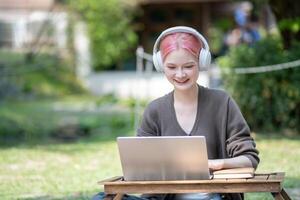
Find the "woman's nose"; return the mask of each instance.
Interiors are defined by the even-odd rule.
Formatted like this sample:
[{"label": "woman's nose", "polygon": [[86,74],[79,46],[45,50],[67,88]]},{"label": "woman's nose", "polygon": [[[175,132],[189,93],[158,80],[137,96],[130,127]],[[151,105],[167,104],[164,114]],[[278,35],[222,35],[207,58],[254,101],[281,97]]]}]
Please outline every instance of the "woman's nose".
[{"label": "woman's nose", "polygon": [[185,71],[184,73],[183,69],[180,68],[176,70],[176,72],[175,76],[178,78],[182,78],[186,76]]}]

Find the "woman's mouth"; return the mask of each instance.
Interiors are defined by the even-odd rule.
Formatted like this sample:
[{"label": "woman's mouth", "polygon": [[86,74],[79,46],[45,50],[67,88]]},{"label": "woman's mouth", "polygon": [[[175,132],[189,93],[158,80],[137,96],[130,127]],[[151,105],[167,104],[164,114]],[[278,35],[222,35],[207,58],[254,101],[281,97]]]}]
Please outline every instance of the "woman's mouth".
[{"label": "woman's mouth", "polygon": [[189,79],[182,80],[178,80],[174,79],[175,82],[179,84],[183,84],[187,82],[188,82]]}]

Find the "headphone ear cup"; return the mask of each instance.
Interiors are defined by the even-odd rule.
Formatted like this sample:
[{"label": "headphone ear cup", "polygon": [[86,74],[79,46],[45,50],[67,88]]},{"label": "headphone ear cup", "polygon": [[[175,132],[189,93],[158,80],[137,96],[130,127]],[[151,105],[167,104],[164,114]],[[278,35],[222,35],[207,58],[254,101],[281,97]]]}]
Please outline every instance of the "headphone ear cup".
[{"label": "headphone ear cup", "polygon": [[210,65],[211,61],[211,56],[210,51],[209,51],[205,49],[201,49],[199,57],[199,67],[208,67]]},{"label": "headphone ear cup", "polygon": [[153,63],[155,67],[158,72],[163,72],[163,63],[161,55],[161,52],[159,51],[153,54]]}]

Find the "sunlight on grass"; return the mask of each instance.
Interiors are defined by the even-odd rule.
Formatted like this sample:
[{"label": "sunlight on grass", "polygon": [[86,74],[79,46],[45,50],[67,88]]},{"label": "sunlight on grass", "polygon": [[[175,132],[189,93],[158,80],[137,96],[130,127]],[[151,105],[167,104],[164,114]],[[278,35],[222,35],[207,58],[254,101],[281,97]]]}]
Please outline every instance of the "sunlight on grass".
[{"label": "sunlight on grass", "polygon": [[[300,137],[296,137],[290,138],[284,136],[272,135],[261,135],[256,138],[257,147],[260,152],[260,157],[261,161],[257,170],[258,173],[263,172],[285,172],[284,188],[300,188],[300,170],[298,169],[300,165]],[[269,200],[273,199],[271,195],[262,193],[261,194],[255,193],[250,194],[246,194],[246,199],[256,199]],[[299,191],[297,194],[289,194],[292,195],[298,195],[293,197],[295,199],[300,199]]]},{"label": "sunlight on grass", "polygon": [[1,179],[0,197],[5,198],[10,198],[14,197],[23,198],[30,196],[45,196],[49,195],[52,197],[63,195],[67,196],[74,195],[79,192],[86,194],[93,194],[100,190],[100,186],[97,185],[97,181],[117,174],[120,175],[121,171],[116,145],[114,141],[100,142],[102,141],[88,144],[84,143],[66,144],[53,144],[33,147],[22,147],[3,149],[1,151],[0,169]]},{"label": "sunlight on grass", "polygon": [[258,171],[282,171],[286,172],[286,177],[285,185],[288,187],[300,187],[300,172],[298,169],[300,165],[300,138],[290,138],[284,137],[278,138],[270,136],[263,139],[260,139],[257,141],[260,152],[261,162],[259,166]]}]

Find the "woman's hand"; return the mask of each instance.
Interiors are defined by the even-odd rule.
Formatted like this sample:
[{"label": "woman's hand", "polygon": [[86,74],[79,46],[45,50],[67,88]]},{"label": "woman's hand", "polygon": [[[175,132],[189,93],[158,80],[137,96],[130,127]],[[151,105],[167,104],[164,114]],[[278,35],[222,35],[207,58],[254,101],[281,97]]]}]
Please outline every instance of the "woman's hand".
[{"label": "woman's hand", "polygon": [[208,160],[208,165],[209,169],[215,171],[215,170],[219,170],[224,168],[224,159],[215,159],[213,160]]}]

